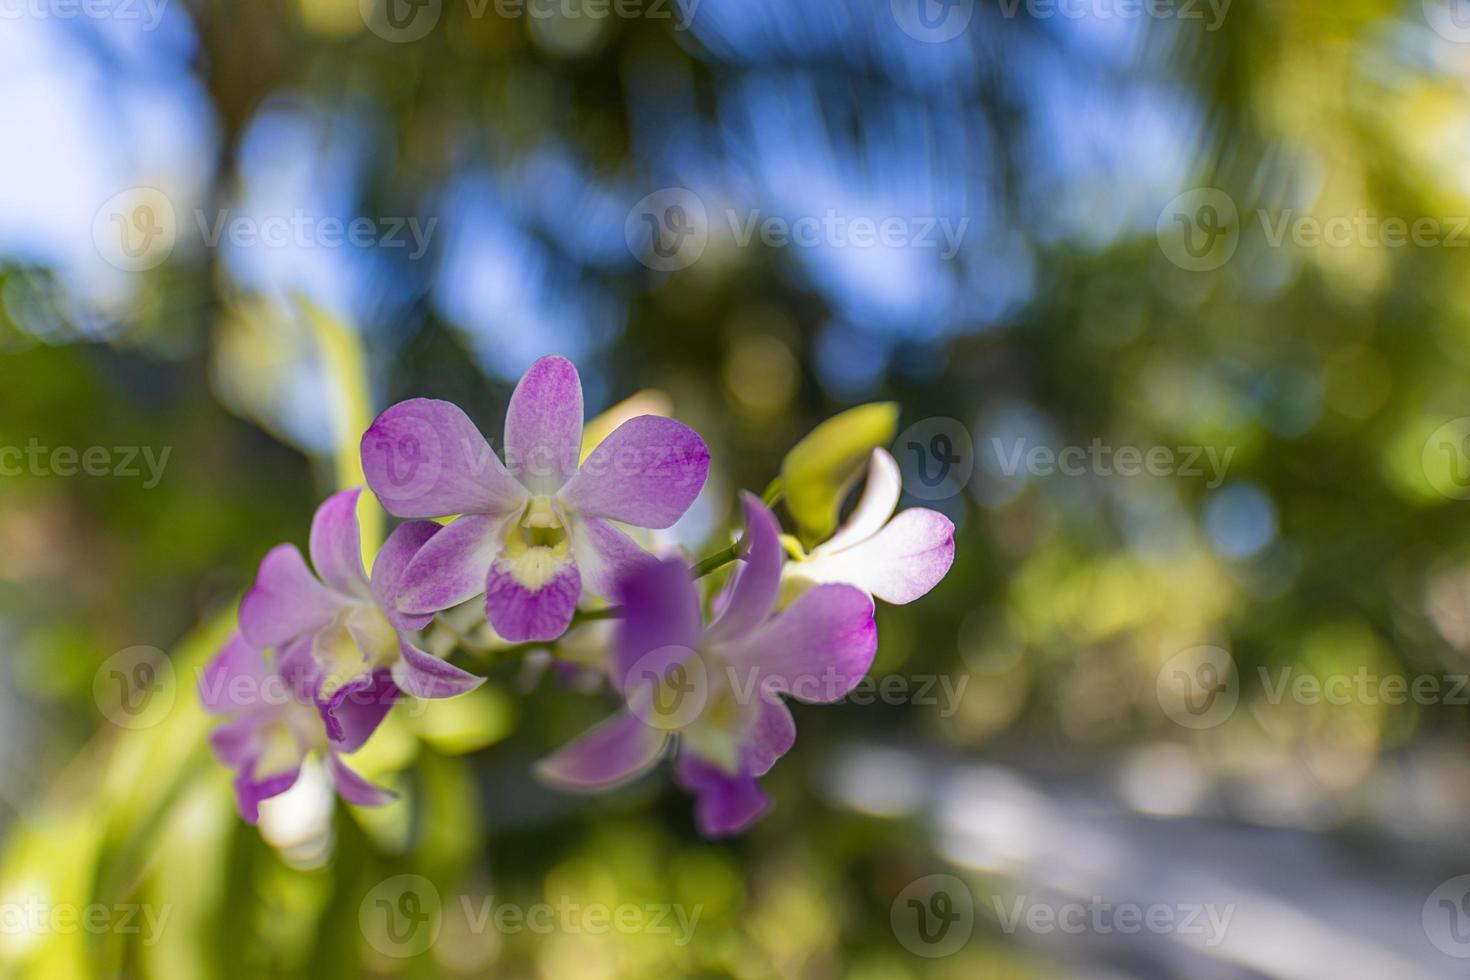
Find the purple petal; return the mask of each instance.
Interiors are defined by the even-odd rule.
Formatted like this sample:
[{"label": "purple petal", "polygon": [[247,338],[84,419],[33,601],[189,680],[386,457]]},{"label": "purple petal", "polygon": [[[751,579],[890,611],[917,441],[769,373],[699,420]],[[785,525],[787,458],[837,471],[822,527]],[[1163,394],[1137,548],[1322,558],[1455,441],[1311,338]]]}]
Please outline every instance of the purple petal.
[{"label": "purple petal", "polygon": [[745,753],[745,760],[753,776],[761,776],[768,772],[775,762],[787,753],[794,744],[796,733],[795,723],[787,706],[778,698],[763,699],[755,726],[749,735],[749,740]]},{"label": "purple petal", "polygon": [[328,699],[318,702],[318,708],[330,740],[337,751],[351,752],[361,747],[375,731],[401,694],[388,669],[380,669],[341,686]]},{"label": "purple petal", "polygon": [[209,745],[216,758],[223,764],[234,769],[247,768],[257,755],[257,737],[261,724],[269,723],[258,716],[247,716],[219,726],[209,735]]},{"label": "purple petal", "polygon": [[311,635],[306,635],[276,650],[275,668],[285,684],[289,694],[302,704],[315,705],[317,692],[322,680],[322,669],[313,653],[315,638]]},{"label": "purple petal", "polygon": [[263,800],[280,795],[290,789],[299,777],[300,769],[299,764],[296,769],[283,773],[272,775],[258,781],[243,773],[237,776],[234,782],[238,811],[246,823],[254,825],[259,821],[259,804]]},{"label": "purple petal", "polygon": [[427,542],[441,529],[441,525],[428,521],[412,521],[399,526],[388,537],[374,560],[371,576],[371,589],[377,603],[397,630],[409,631],[423,629],[432,618],[432,614],[411,615],[398,611],[397,603],[402,577],[408,566]]},{"label": "purple petal", "polygon": [[871,599],[858,589],[843,585],[818,585],[801,594],[793,604],[748,637],[729,644],[725,653],[733,663],[756,668],[759,672],[763,693],[783,692],[808,702],[831,702],[846,696],[870,668],[878,644]]},{"label": "purple petal", "polygon": [[730,836],[744,831],[766,813],[772,804],[749,772],[730,775],[687,750],[680,753],[675,766],[676,778],[681,787],[696,797],[695,812],[696,822],[702,835],[711,838]]},{"label": "purple petal", "polygon": [[209,662],[201,676],[199,685],[201,701],[206,711],[215,714],[235,713],[259,705],[270,671],[262,652],[250,646],[240,634],[235,633],[224,648]]},{"label": "purple petal", "polygon": [[336,753],[332,753],[331,758],[335,788],[339,796],[346,802],[359,806],[374,807],[388,804],[397,798],[395,794],[366,780],[343,763]]},{"label": "purple petal", "polygon": [[536,772],[540,778],[567,788],[587,790],[606,789],[641,775],[657,763],[669,738],[668,733],[645,724],[626,709],[600,723],[537,765]]},{"label": "purple petal", "polygon": [[613,683],[619,690],[623,689],[627,672],[642,658],[654,651],[671,647],[693,648],[699,641],[701,618],[698,592],[682,559],[672,558],[642,565],[620,581],[614,597],[623,610],[617,629]]},{"label": "purple petal", "polygon": [[484,683],[485,679],[469,673],[416,647],[404,640],[400,640],[402,659],[395,665],[394,675],[399,687],[414,697],[429,699],[449,698],[466,693]]},{"label": "purple petal", "polygon": [[506,559],[502,557],[492,565],[485,584],[487,618],[496,632],[509,642],[548,641],[558,638],[569,625],[582,591],[580,574],[573,561],[565,560],[544,578],[538,574],[533,586],[523,583],[518,575],[526,575],[527,559]]},{"label": "purple petal", "polygon": [[362,560],[359,524],[356,509],[361,490],[355,487],[332,495],[319,506],[313,518],[309,541],[311,561],[320,579],[340,592],[353,596],[365,597],[369,594]]},{"label": "purple petal", "polygon": [[817,582],[846,583],[860,588],[889,603],[904,604],[923,596],[942,580],[952,565],[954,553],[954,525],[949,519],[935,511],[923,508],[911,508],[900,513],[879,532],[866,540],[833,554],[817,554],[811,561],[796,563],[791,568],[791,575]]},{"label": "purple petal", "polygon": [[509,469],[531,493],[541,495],[554,494],[575,473],[580,455],[583,419],[583,399],[579,376],[571,362],[561,356],[546,356],[536,361],[521,379],[510,399],[505,426],[505,447]]},{"label": "purple petal", "polygon": [[708,637],[713,641],[728,641],[748,634],[768,618],[775,604],[780,585],[781,565],[784,557],[779,539],[779,526],[773,514],[753,494],[741,493],[747,529],[745,537],[748,547],[721,615],[708,629]]},{"label": "purple petal", "polygon": [[411,615],[431,614],[459,604],[483,592],[491,566],[503,546],[503,532],[506,518],[472,514],[459,517],[428,541],[411,561],[400,579],[397,598],[397,609]]},{"label": "purple petal", "polygon": [[602,598],[612,598],[616,592],[620,581],[638,568],[657,560],[621,530],[609,523],[595,518],[579,517],[569,526],[572,550],[586,592]]},{"label": "purple petal", "polygon": [[643,416],[628,420],[597,446],[561,490],[559,496],[573,512],[620,521],[644,528],[667,528],[681,518],[704,486],[709,468],[709,451],[703,440],[692,430],[675,420],[654,416]]},{"label": "purple petal", "polygon": [[284,544],[272,549],[261,562],[255,584],[242,600],[239,612],[239,629],[247,641],[258,648],[276,646],[325,626],[349,600],[322,585],[311,573],[298,549],[294,545]]},{"label": "purple petal", "polygon": [[413,399],[391,406],[374,421],[360,441],[361,458],[366,481],[388,511],[400,517],[439,517],[466,513],[495,514],[516,510],[525,499],[525,490],[496,456],[473,422],[455,404],[431,399]]}]

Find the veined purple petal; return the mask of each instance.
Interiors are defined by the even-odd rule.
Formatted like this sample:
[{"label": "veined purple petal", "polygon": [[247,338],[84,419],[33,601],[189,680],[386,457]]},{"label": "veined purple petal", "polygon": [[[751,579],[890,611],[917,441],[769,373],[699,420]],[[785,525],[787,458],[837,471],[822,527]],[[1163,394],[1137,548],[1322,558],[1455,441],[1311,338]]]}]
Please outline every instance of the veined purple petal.
[{"label": "veined purple petal", "polygon": [[818,550],[824,552],[835,552],[866,540],[878,532],[894,513],[900,498],[902,486],[900,469],[895,459],[882,447],[872,450],[863,494],[849,518]]},{"label": "veined purple petal", "polygon": [[[542,567],[541,562],[555,560],[523,557],[514,559],[500,557],[491,566],[485,585],[487,618],[496,632],[509,642],[548,641],[556,639],[567,629],[582,591],[580,574],[573,560],[563,559],[552,568]],[[532,551],[550,551],[548,547]]]},{"label": "veined purple petal", "polygon": [[578,374],[571,361],[559,356],[545,356],[536,361],[520,380],[509,402],[505,427],[505,446],[509,470],[532,494],[549,495],[560,489],[576,470],[580,454],[583,420],[583,395]]},{"label": "veined purple petal", "polygon": [[397,798],[395,794],[366,780],[348,767],[334,751],[331,755],[333,777],[336,791],[343,800],[353,805],[371,807],[386,805]]},{"label": "veined purple petal", "polygon": [[625,422],[595,448],[558,494],[561,500],[575,513],[616,520],[644,528],[667,528],[683,516],[707,481],[710,455],[705,442],[692,430],[676,420],[655,416],[641,416]]},{"label": "veined purple petal", "polygon": [[601,598],[612,598],[620,581],[639,567],[656,561],[654,556],[645,551],[625,533],[607,521],[579,515],[569,526],[573,555],[581,575],[585,591]]},{"label": "veined purple petal", "polygon": [[818,585],[801,594],[794,603],[753,633],[729,644],[724,651],[732,664],[754,668],[759,672],[761,688],[766,693],[783,692],[807,702],[830,702],[842,698],[857,685],[871,665],[878,644],[872,601],[860,590],[844,585]]},{"label": "veined purple petal", "polygon": [[253,825],[259,821],[259,805],[263,800],[280,795],[288,790],[294,785],[300,774],[300,765],[295,769],[258,780],[254,779],[244,772],[238,775],[234,782],[238,810],[243,820],[247,823]]},{"label": "veined purple petal", "polygon": [[772,804],[749,771],[730,775],[687,750],[680,752],[675,765],[676,778],[681,787],[696,797],[695,810],[696,822],[702,835],[711,838],[730,836],[744,831],[764,815]]},{"label": "veined purple petal", "polygon": [[254,586],[243,598],[239,612],[240,631],[249,643],[259,648],[273,647],[320,628],[328,623],[350,600],[324,586],[312,575],[299,551],[294,545],[284,544],[272,549],[262,560]]},{"label": "veined purple petal", "polygon": [[380,669],[341,686],[326,700],[318,701],[318,708],[324,723],[328,737],[336,751],[351,752],[361,747],[374,732],[402,693],[394,682],[390,669]]},{"label": "veined purple petal", "polygon": [[338,591],[356,597],[368,597],[367,579],[363,567],[359,524],[356,509],[361,489],[353,488],[333,494],[319,506],[313,518],[309,540],[309,550],[313,566],[321,580]]},{"label": "veined purple petal", "polygon": [[431,614],[459,604],[483,592],[491,566],[503,546],[504,527],[508,518],[474,514],[469,514],[458,518],[431,538],[410,562],[399,582],[396,608],[409,615]]},{"label": "veined purple petal", "polygon": [[410,399],[390,407],[375,420],[361,439],[361,459],[367,482],[389,512],[401,517],[439,517],[460,514],[498,514],[517,509],[525,500],[525,490],[507,470],[471,420],[453,403],[430,399]]},{"label": "veined purple petal", "polygon": [[318,690],[322,681],[322,669],[313,653],[316,636],[308,634],[277,649],[275,653],[275,669],[286,686],[286,690],[293,699],[303,704],[311,705],[316,703]]},{"label": "veined purple petal", "polygon": [[398,630],[412,631],[424,628],[432,618],[432,614],[411,615],[399,611],[397,603],[402,577],[408,566],[427,542],[441,529],[441,525],[428,521],[411,521],[398,527],[389,535],[374,560],[370,581],[372,593],[379,607]]},{"label": "veined purple petal", "polygon": [[614,597],[623,610],[617,629],[612,682],[620,691],[624,686],[627,672],[642,658],[654,651],[671,647],[694,648],[699,641],[701,618],[698,593],[683,559],[671,558],[642,565],[620,581]]},{"label": "veined purple petal", "polygon": [[779,526],[773,514],[753,494],[741,493],[746,523],[745,539],[748,547],[720,616],[709,628],[706,635],[713,642],[729,641],[749,634],[768,618],[775,604],[780,585],[781,565],[784,557],[779,539]]},{"label": "veined purple petal", "polygon": [[942,514],[925,508],[910,508],[900,513],[874,536],[836,553],[815,555],[812,560],[794,564],[790,571],[794,576],[816,582],[845,583],[858,587],[884,601],[894,604],[905,604],[923,596],[942,580],[952,565],[954,553],[954,524]]},{"label": "veined purple petal", "polygon": [[643,774],[657,763],[669,739],[668,733],[645,724],[629,711],[623,710],[597,725],[537,765],[536,772],[540,778],[567,788],[586,790],[607,789]]},{"label": "veined purple petal", "polygon": [[200,678],[200,697],[205,710],[214,714],[231,714],[253,709],[262,703],[261,695],[271,674],[262,652],[250,646],[240,634],[236,633],[206,667]]},{"label": "veined purple petal", "polygon": [[393,674],[397,685],[414,697],[429,699],[449,698],[466,693],[484,683],[485,678],[471,674],[414,646],[405,640],[400,640],[402,659],[394,665]]}]

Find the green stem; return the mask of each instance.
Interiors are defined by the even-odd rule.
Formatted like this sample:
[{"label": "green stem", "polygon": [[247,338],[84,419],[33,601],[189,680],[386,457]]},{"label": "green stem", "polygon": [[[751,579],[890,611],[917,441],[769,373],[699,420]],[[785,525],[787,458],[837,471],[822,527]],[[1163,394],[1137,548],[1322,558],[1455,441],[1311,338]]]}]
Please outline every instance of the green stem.
[{"label": "green stem", "polygon": [[772,480],[765,490],[762,495],[762,502],[769,508],[773,508],[784,496],[784,480],[779,476]]},{"label": "green stem", "polygon": [[706,576],[727,564],[743,558],[747,548],[746,537],[741,539],[725,549],[700,561],[690,569],[693,578],[698,579]]}]

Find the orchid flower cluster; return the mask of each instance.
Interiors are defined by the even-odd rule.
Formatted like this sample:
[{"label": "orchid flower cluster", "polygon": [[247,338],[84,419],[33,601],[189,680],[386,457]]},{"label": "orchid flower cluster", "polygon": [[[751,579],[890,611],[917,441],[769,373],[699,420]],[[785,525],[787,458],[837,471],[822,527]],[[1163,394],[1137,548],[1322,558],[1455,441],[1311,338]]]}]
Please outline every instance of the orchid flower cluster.
[{"label": "orchid flower cluster", "polygon": [[[767,502],[742,493],[743,533],[727,550],[694,565],[679,549],[650,550],[651,531],[669,528],[683,516],[705,485],[711,459],[703,438],[678,421],[650,414],[629,419],[583,456],[583,401],[579,376],[569,360],[551,355],[536,362],[519,382],[507,407],[502,460],[463,411],[448,402],[415,398],[390,407],[371,424],[359,446],[365,482],[388,512],[402,519],[365,571],[357,510],[361,488],[337,492],[317,509],[308,540],[310,567],[296,545],[281,544],[266,554],[239,610],[238,630],[200,678],[204,707],[223,719],[210,740],[217,758],[232,770],[239,812],[254,824],[262,801],[290,789],[310,756],[324,760],[340,797],[359,806],[383,805],[394,795],[359,775],[342,758],[363,746],[397,701],[454,697],[476,688],[485,679],[427,651],[424,635],[440,614],[481,597],[489,629],[510,646],[549,649],[586,619],[613,620],[600,670],[620,706],[611,716],[536,765],[542,780],[571,790],[598,791],[621,785],[672,756],[676,781],[694,797],[697,826],[710,837],[741,833],[772,806],[757,782],[793,746],[796,728],[785,699],[832,703],[849,693],[867,673],[877,649],[874,600],[905,604],[925,594],[945,576],[953,559],[954,525],[935,511],[916,507],[895,515],[901,490],[900,469],[885,449],[872,448],[864,493],[846,524],[810,551],[782,530]],[[724,564],[734,566],[723,587],[706,596],[701,580]]]}]

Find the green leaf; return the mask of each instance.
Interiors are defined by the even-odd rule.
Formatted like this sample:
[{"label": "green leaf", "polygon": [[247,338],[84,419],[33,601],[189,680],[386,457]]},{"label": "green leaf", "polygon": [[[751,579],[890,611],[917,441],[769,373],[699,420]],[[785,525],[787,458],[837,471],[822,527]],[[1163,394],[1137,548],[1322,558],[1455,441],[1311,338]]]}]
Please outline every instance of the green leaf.
[{"label": "green leaf", "polygon": [[787,508],[797,523],[802,540],[809,545],[825,540],[836,528],[842,499],[863,471],[873,449],[890,443],[896,434],[899,410],[896,402],[862,404],[822,422],[787,454],[782,464],[781,477]]}]

